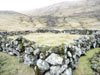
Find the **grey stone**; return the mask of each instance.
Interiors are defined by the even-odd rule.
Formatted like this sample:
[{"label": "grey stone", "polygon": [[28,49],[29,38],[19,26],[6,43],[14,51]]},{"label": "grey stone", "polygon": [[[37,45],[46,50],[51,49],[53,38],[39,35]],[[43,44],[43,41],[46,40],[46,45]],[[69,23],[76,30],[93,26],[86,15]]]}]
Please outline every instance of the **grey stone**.
[{"label": "grey stone", "polygon": [[73,73],[72,74],[72,69],[71,68],[67,68],[69,69],[65,70],[65,72],[60,75],[72,75]]},{"label": "grey stone", "polygon": [[68,66],[65,64],[66,65],[62,65],[60,69],[57,71],[57,75],[59,75],[66,70]]},{"label": "grey stone", "polygon": [[21,51],[22,47],[22,44],[19,44],[16,49],[17,51]]},{"label": "grey stone", "polygon": [[49,72],[47,72],[43,75],[51,75],[51,73]]},{"label": "grey stone", "polygon": [[65,64],[68,65],[69,63],[69,59],[67,59],[69,58],[65,59]]},{"label": "grey stone", "polygon": [[93,48],[96,48],[97,43],[95,41],[93,44]]},{"label": "grey stone", "polygon": [[8,52],[9,55],[13,56],[15,54],[12,52]]},{"label": "grey stone", "polygon": [[24,59],[24,64],[27,64],[29,66],[34,64],[34,60],[35,60],[34,56],[25,54]]},{"label": "grey stone", "polygon": [[40,70],[44,72],[50,68],[49,64],[47,62],[43,60],[39,59],[37,62],[37,65]]},{"label": "grey stone", "polygon": [[29,47],[25,49],[25,53],[28,54],[33,54],[33,48],[31,47]]},{"label": "grey stone", "polygon": [[72,53],[71,55],[70,51],[68,51],[68,56],[71,57],[72,57]]},{"label": "grey stone", "polygon": [[35,50],[34,51],[34,55],[37,55],[41,52],[39,51],[41,50],[37,49]]},{"label": "grey stone", "polygon": [[60,68],[60,66],[52,66],[51,65],[50,70],[51,75],[60,75],[58,74],[57,73]]},{"label": "grey stone", "polygon": [[24,62],[24,60],[23,56],[18,56],[20,55],[17,56],[18,60],[19,63]]},{"label": "grey stone", "polygon": [[15,50],[13,50],[14,55],[17,55],[18,57],[19,53],[19,52]]},{"label": "grey stone", "polygon": [[18,41],[14,41],[14,44],[17,45],[18,45]]},{"label": "grey stone", "polygon": [[46,58],[46,61],[52,65],[64,64],[63,63],[63,58],[57,54],[53,53],[51,55]]},{"label": "grey stone", "polygon": [[76,50],[76,55],[80,57],[82,53],[80,48],[77,47]]},{"label": "grey stone", "polygon": [[47,57],[43,54],[45,53],[40,53],[40,59],[45,59]]},{"label": "grey stone", "polygon": [[29,43],[25,43],[25,41],[23,44],[25,47],[29,45]]}]

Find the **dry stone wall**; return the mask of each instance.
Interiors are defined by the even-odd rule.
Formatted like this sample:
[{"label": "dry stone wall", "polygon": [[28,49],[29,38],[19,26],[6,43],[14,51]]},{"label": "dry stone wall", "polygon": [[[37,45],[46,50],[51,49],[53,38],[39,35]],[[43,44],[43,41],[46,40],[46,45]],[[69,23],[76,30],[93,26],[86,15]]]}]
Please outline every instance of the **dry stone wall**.
[{"label": "dry stone wall", "polygon": [[74,39],[74,42],[69,44],[64,44],[57,46],[52,47],[46,46],[40,46],[35,44],[35,42],[31,41],[28,40],[20,36],[14,40],[12,39],[8,39],[7,36],[1,35],[0,36],[0,52],[4,52],[10,54],[8,55],[17,56],[18,60],[18,62],[23,62],[23,63],[28,65],[28,66],[32,67],[37,74],[38,75],[74,75],[73,71],[76,67],[77,69],[77,65],[81,56],[84,55],[85,55],[86,51],[90,50],[92,48],[100,47],[100,32],[98,32],[93,35],[85,36],[81,38],[77,39]]},{"label": "dry stone wall", "polygon": [[33,31],[28,30],[26,31],[13,31],[9,32],[5,31],[6,32],[0,32],[0,34],[4,35],[8,35],[12,36],[16,35],[20,35],[24,34],[25,36],[25,34],[34,33]]},{"label": "dry stone wall", "polygon": [[47,33],[47,32],[56,33],[63,33],[76,34],[82,34],[89,35],[93,34],[97,32],[100,32],[100,30],[82,30],[78,29],[72,30],[61,30],[63,31],[55,30],[43,29],[38,29],[34,32]]},{"label": "dry stone wall", "polygon": [[65,30],[59,31],[61,30],[56,30],[42,29],[38,29],[35,31],[28,30],[26,31],[13,31],[9,32],[5,31],[6,32],[0,32],[0,34],[5,35],[13,36],[16,35],[24,35],[32,33],[49,33],[47,32],[53,33],[57,33],[55,34],[60,33],[74,34],[82,34],[89,35],[93,34],[97,32],[100,32],[100,30],[75,30],[77,29],[73,30]]}]

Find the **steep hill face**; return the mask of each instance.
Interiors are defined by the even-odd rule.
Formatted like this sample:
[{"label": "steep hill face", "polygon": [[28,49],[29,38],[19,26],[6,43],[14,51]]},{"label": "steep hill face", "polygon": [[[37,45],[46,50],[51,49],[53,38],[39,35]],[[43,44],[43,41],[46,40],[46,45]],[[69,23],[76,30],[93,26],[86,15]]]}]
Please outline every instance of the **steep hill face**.
[{"label": "steep hill face", "polygon": [[26,14],[28,14],[32,16],[47,16],[48,15],[60,17],[67,16],[73,16],[83,13],[81,14],[86,13],[87,14],[89,12],[93,12],[91,13],[98,11],[100,8],[99,9],[100,5],[100,0],[81,0],[72,2],[67,1],[56,4],[46,7],[34,10],[27,11]]},{"label": "steep hill face", "polygon": [[27,30],[31,29],[33,25],[30,19],[31,18],[27,16],[20,13],[19,13],[12,11],[0,11],[0,31],[20,31]]},{"label": "steep hill face", "polygon": [[51,28],[50,27],[58,29],[100,29],[100,0],[81,0],[72,2],[67,1],[60,3],[52,5],[47,7],[34,10],[32,10],[25,12],[24,13],[33,17],[33,21],[36,26],[39,25],[37,26],[43,27],[47,27]]}]

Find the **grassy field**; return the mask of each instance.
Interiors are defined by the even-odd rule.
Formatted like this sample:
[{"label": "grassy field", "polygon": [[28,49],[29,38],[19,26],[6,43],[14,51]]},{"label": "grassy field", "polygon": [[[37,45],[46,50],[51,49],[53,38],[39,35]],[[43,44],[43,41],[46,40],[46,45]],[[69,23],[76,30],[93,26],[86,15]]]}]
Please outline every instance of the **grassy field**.
[{"label": "grassy field", "polygon": [[34,70],[28,66],[23,64],[24,63],[18,63],[17,58],[13,56],[9,56],[9,55],[5,53],[1,53],[0,51],[0,75],[35,75],[34,72]]},{"label": "grassy field", "polygon": [[95,75],[93,71],[90,66],[91,66],[89,62],[89,60],[95,53],[100,51],[100,48],[95,48],[97,49],[93,49],[87,52],[86,55],[87,56],[82,56],[80,59],[77,69],[74,71],[75,75]]},{"label": "grassy field", "polygon": [[[66,42],[68,43],[73,42],[73,39],[78,38],[84,36],[82,35],[73,35],[61,33],[60,34],[48,33],[34,33],[26,35],[21,35],[27,39],[32,40],[30,41],[34,41],[38,44],[46,45],[50,46],[54,46],[59,45],[63,43],[67,43]],[[18,36],[12,36],[8,38],[13,38],[13,39],[17,37]]]},{"label": "grassy field", "polygon": [[17,13],[13,14],[7,14],[3,13],[5,14],[0,14],[0,31],[22,31],[29,30],[33,30],[34,25],[30,22],[29,17],[21,14],[15,14]]},{"label": "grassy field", "polygon": [[79,17],[71,18],[72,17],[68,18],[63,19],[65,18],[64,17],[58,18],[54,19],[56,18],[52,19],[54,18],[51,19],[56,23],[55,26],[48,26],[47,23],[48,19],[49,20],[48,16],[47,18],[42,18],[38,17],[34,18],[36,17],[31,18],[27,16],[20,14],[0,14],[0,32],[5,31],[9,31],[7,32],[12,31],[22,31],[29,30],[34,31],[41,28],[42,29],[49,29],[60,30],[64,30],[79,29],[88,29],[93,30],[97,29],[100,30],[100,19],[96,18],[97,17],[92,18],[86,17],[81,17],[83,18]]}]

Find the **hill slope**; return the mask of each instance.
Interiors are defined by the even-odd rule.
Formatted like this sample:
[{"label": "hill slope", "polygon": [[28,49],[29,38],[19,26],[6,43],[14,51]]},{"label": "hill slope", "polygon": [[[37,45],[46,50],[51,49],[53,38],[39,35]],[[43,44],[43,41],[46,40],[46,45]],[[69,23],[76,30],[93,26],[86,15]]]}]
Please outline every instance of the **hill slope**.
[{"label": "hill slope", "polygon": [[17,31],[30,30],[28,29],[32,28],[33,24],[31,22],[30,17],[27,16],[13,11],[0,11],[0,31]]},{"label": "hill slope", "polygon": [[39,25],[41,27],[45,27],[49,28],[47,27],[51,28],[52,27],[58,29],[64,28],[65,29],[85,29],[83,28],[88,29],[100,29],[100,0],[79,0],[81,1],[73,2],[69,2],[67,1],[56,4],[46,7],[34,10],[32,10],[24,12],[24,14],[25,14],[29,15],[33,17],[33,20],[35,25]]},{"label": "hill slope", "polygon": [[[99,9],[100,5],[100,1],[98,0],[78,0],[80,1],[71,2],[67,1],[56,4],[46,7],[34,10],[26,11],[26,14],[33,16],[47,16],[48,15],[60,17],[66,16],[66,17],[70,16],[81,15],[82,14],[83,15],[88,14],[88,16],[91,12],[93,15],[93,13],[97,14],[98,13],[100,12],[100,8]],[[98,10],[99,12],[97,12]],[[95,13],[96,11],[97,13]]]}]

